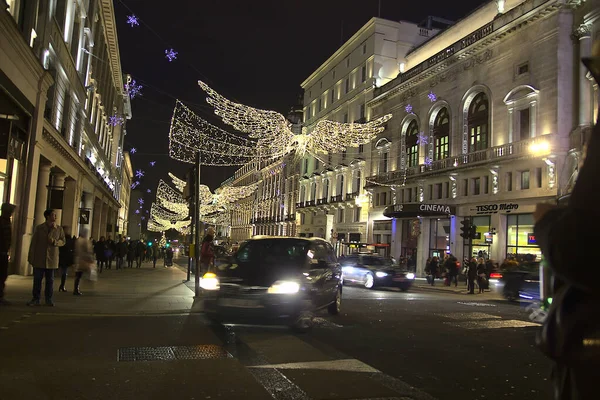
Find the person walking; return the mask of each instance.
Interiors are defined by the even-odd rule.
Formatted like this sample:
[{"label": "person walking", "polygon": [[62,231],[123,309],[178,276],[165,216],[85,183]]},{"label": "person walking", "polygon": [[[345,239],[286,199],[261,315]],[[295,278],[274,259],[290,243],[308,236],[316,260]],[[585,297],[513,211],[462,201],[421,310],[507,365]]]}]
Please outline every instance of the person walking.
[{"label": "person walking", "polygon": [[475,258],[473,256],[469,262],[467,268],[468,293],[471,294],[475,294],[474,289],[475,282],[477,275],[477,262]]},{"label": "person walking", "polygon": [[485,261],[483,258],[479,258],[478,261],[477,268],[476,273],[477,271],[477,275],[478,293],[480,294],[484,293],[484,289],[488,286],[487,285],[486,266]]},{"label": "person walking", "polygon": [[159,256],[159,251],[158,246],[154,245],[149,248],[152,254],[153,268],[156,268],[156,264]]},{"label": "person walking", "polygon": [[12,240],[12,225],[11,218],[16,206],[8,203],[3,203],[0,209],[0,305],[10,305],[10,302],[5,299],[5,284],[8,277],[9,256]]},{"label": "person walking", "polygon": [[92,269],[96,268],[94,261],[95,256],[92,244],[87,238],[87,231],[82,231],[80,236],[76,241],[74,247],[74,255],[75,277],[73,292],[73,295],[78,296],[83,295],[79,288],[81,279],[84,273],[91,273]]},{"label": "person walking", "polygon": [[121,269],[123,268],[124,258],[127,256],[128,252],[128,246],[126,241],[125,240],[124,236],[119,237],[119,241],[116,245],[116,250],[115,248],[116,256],[116,269]]},{"label": "person walking", "polygon": [[431,286],[434,286],[434,283],[436,278],[438,274],[438,270],[439,266],[438,258],[439,257],[436,256],[432,257],[430,262],[429,265],[429,269],[431,276],[431,283],[430,281]]},{"label": "person walking", "polygon": [[106,269],[107,265],[107,244],[105,240],[104,236],[101,236],[99,240],[94,244],[94,251],[96,258],[98,270],[99,273],[102,273],[103,269]]},{"label": "person walking", "polygon": [[106,241],[106,249],[107,269],[112,269],[112,263],[116,256],[116,244],[112,239],[109,235]]},{"label": "person walking", "polygon": [[43,214],[46,221],[35,228],[29,250],[28,261],[33,266],[33,279],[32,300],[26,304],[32,306],[39,306],[40,302],[42,281],[45,279],[45,301],[47,306],[54,306],[53,297],[54,272],[58,267],[59,257],[58,248],[65,245],[65,235],[62,227],[56,225],[56,220],[57,216],[55,211],[51,209],[47,209]]},{"label": "person walking", "polygon": [[141,268],[141,266],[144,260],[145,251],[145,247],[144,243],[140,240],[138,240],[136,247],[136,254],[135,252],[136,258],[136,268]]},{"label": "person walking", "polygon": [[65,245],[59,248],[59,265],[61,276],[61,282],[59,286],[59,292],[67,292],[65,286],[68,270],[74,263],[74,255],[75,237],[70,235],[70,228],[66,226],[63,226],[63,230],[65,233]]},{"label": "person walking", "polygon": [[444,268],[446,269],[448,276],[448,285],[451,285],[454,281],[454,286],[457,287],[458,285],[458,277],[459,269],[457,264],[458,260],[450,252],[444,262]]},{"label": "person walking", "polygon": [[201,273],[204,273],[208,271],[214,263],[214,259],[215,257],[213,240],[214,240],[214,228],[209,228],[202,242],[200,257]]},{"label": "person walking", "polygon": [[127,258],[128,268],[133,268],[133,264],[135,260],[136,250],[136,246],[135,242],[130,240],[127,246]]}]

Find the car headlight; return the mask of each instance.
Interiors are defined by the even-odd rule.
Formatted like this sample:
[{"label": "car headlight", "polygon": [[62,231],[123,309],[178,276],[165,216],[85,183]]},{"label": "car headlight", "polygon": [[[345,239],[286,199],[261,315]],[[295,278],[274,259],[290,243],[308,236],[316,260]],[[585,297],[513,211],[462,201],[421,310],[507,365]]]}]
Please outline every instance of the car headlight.
[{"label": "car headlight", "polygon": [[378,271],[377,273],[376,271],[376,275],[378,278],[382,278],[387,276],[388,274],[384,272]]},{"label": "car headlight", "polygon": [[415,274],[411,272],[412,273],[407,273],[406,278],[411,280],[414,279],[415,279]]},{"label": "car headlight", "polygon": [[208,272],[200,280],[200,286],[202,289],[209,290],[218,290],[220,287],[219,281],[216,275],[216,274]]},{"label": "car headlight", "polygon": [[352,274],[354,272],[354,268],[351,266],[344,266],[346,267],[342,267],[342,272],[345,273]]},{"label": "car headlight", "polygon": [[267,293],[274,294],[294,294],[299,292],[300,288],[299,283],[291,281],[277,281],[270,286]]}]

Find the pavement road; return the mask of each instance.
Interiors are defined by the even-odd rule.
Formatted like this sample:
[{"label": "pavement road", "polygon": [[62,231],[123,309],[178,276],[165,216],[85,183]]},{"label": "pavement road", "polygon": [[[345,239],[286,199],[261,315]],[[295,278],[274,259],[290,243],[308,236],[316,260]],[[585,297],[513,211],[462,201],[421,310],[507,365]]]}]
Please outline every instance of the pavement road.
[{"label": "pavement road", "polygon": [[[181,281],[186,275],[177,269],[152,268],[145,265],[139,270],[105,271],[95,287],[86,288],[86,302],[67,293],[56,293],[56,307],[25,308],[22,303],[0,308],[0,349],[2,356],[0,399],[400,399],[550,399],[551,395],[549,380],[550,364],[534,347],[535,334],[540,326],[529,321],[524,308],[484,295],[470,295],[418,287],[406,293],[389,290],[370,290],[346,286],[343,295],[343,313],[338,316],[318,315],[316,328],[308,334],[294,334],[286,329],[240,326],[213,326],[203,317],[199,299],[192,306],[192,291]],[[29,281],[9,278],[9,293],[19,300],[26,299]]]}]

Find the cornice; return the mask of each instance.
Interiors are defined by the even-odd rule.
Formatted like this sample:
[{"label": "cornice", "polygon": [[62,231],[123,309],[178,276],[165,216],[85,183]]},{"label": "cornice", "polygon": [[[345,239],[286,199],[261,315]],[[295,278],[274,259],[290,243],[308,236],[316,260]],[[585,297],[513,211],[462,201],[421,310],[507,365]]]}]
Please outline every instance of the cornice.
[{"label": "cornice", "polygon": [[101,0],[100,5],[102,16],[103,28],[105,33],[110,59],[111,70],[114,82],[120,95],[124,95],[124,89],[123,78],[120,61],[120,56],[117,33],[113,1],[111,0]]}]

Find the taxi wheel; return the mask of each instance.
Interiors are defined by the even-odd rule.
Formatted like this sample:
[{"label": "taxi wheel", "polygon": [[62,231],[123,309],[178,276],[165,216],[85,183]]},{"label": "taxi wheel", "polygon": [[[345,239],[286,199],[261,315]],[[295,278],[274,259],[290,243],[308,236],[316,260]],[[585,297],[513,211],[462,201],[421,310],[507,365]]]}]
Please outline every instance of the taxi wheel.
[{"label": "taxi wheel", "polygon": [[365,278],[364,287],[368,289],[372,289],[375,285],[374,275],[370,272],[368,272],[365,276]]},{"label": "taxi wheel", "polygon": [[328,308],[328,313],[332,315],[337,315],[341,312],[342,292],[341,288],[340,287],[337,291],[336,296],[334,302],[329,305]]}]

